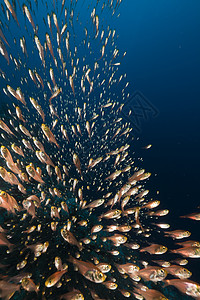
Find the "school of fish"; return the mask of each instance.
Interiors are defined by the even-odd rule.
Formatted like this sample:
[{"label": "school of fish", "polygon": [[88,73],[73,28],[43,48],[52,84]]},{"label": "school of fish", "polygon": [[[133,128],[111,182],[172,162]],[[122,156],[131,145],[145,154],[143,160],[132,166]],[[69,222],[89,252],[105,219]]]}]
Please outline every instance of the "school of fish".
[{"label": "school of fish", "polygon": [[[121,54],[117,46],[117,32],[113,27],[118,17],[122,0],[22,0],[1,0],[0,21],[0,172],[0,299],[89,299],[144,299],[148,300],[181,299],[200,299],[200,284],[191,279],[192,272],[185,267],[190,259],[200,258],[200,242],[190,239],[191,233],[187,230],[171,228],[165,217],[170,211],[164,208],[158,209],[160,201],[151,197],[150,192],[145,186],[151,174],[139,165],[134,149],[134,132],[129,122],[124,119],[123,111],[124,103],[129,96],[126,74],[120,74],[120,67],[126,52]],[[199,221],[200,213],[191,213],[181,217]],[[151,149],[150,144],[142,149]]]}]

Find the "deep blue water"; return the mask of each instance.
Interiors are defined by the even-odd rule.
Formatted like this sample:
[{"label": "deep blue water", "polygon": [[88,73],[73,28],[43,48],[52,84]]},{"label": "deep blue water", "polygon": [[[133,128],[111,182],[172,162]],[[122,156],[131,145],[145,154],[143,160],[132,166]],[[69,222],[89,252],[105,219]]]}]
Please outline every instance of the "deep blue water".
[{"label": "deep blue water", "polygon": [[[162,172],[163,187],[167,178],[167,183],[164,192],[171,194],[170,198],[177,199],[177,195],[180,193],[179,199],[187,210],[189,203],[194,206],[199,204],[198,199],[198,185],[200,133],[199,113],[200,107],[200,43],[199,36],[200,20],[199,16],[200,6],[200,1],[176,1],[133,1],[123,4],[119,20],[120,46],[127,49],[127,56],[122,67],[127,73],[131,86],[132,91],[138,90],[160,111],[156,118],[142,123],[140,136],[144,141],[153,143],[153,148],[146,156],[155,160],[151,164],[157,173]],[[167,198],[167,202],[175,202]]]},{"label": "deep blue water", "polygon": [[[161,1],[137,0],[124,2],[121,7],[121,14],[118,20],[117,30],[119,34],[120,48],[127,51],[127,55],[123,61],[122,68],[127,74],[131,92],[140,91],[159,112],[154,119],[151,115],[147,121],[141,117],[141,130],[138,134],[142,145],[150,143],[154,146],[149,150],[143,153],[145,167],[157,175],[151,180],[160,193],[159,197],[163,205],[169,208],[171,212],[169,216],[170,221],[175,227],[179,225],[192,231],[192,239],[200,239],[200,223],[191,220],[185,221],[179,220],[177,216],[197,211],[196,207],[200,204],[199,200],[200,138],[200,39],[200,2],[196,0],[192,1],[182,0],[167,0]],[[196,278],[200,279],[200,268],[195,269]],[[193,260],[194,265],[198,260]]]}]

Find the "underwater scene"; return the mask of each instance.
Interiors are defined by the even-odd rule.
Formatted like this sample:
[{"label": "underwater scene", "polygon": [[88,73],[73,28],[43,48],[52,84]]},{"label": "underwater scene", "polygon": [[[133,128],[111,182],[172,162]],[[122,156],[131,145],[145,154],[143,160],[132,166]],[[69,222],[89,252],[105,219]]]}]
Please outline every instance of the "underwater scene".
[{"label": "underwater scene", "polygon": [[[163,1],[161,6],[158,1],[116,0],[0,0],[0,222],[0,299],[11,300],[36,299],[99,300],[126,299],[153,300],[200,299],[200,237],[199,228],[200,214],[198,197],[199,187],[199,132],[190,132],[190,143],[185,139],[184,130],[192,125],[199,125],[198,105],[186,109],[190,117],[185,127],[181,129],[181,118],[187,118],[178,107],[185,95],[190,103],[199,96],[198,74],[200,42],[188,31],[191,41],[181,39],[176,42],[177,59],[170,59],[171,44],[166,50],[166,62],[162,63],[165,52],[159,53],[159,48],[168,34],[162,31],[169,22],[169,32],[179,32],[184,35],[185,19],[195,28],[200,28],[198,12],[200,5],[194,0],[192,9],[185,0],[181,1]],[[187,45],[196,41],[195,50],[189,59],[191,66],[186,66],[192,75],[190,90],[187,85],[188,78],[183,76],[180,57],[184,58],[184,40]],[[175,87],[172,99],[178,99],[173,105],[168,101],[178,70],[180,77],[176,84],[182,88],[182,96]],[[180,138],[173,129],[173,124],[180,124]],[[152,31],[156,28],[157,36],[144,34]],[[148,86],[155,82],[149,91],[150,99],[146,97]],[[161,86],[156,80],[159,76],[163,78]],[[155,96],[163,94],[163,98],[157,101]],[[193,142],[196,148],[188,152]],[[171,142],[172,146],[161,152]],[[179,153],[181,145],[186,150]],[[192,63],[196,64],[196,69],[191,67]],[[161,136],[170,138],[165,140]]]}]

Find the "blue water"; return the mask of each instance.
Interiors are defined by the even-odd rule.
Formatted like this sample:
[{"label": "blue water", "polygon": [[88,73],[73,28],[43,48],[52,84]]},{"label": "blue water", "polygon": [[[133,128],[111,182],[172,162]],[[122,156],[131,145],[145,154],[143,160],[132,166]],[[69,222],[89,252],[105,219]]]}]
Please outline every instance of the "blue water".
[{"label": "blue water", "polygon": [[[153,177],[155,188],[160,191],[159,197],[162,201],[162,205],[170,209],[170,223],[176,226],[181,226],[192,231],[192,239],[200,239],[200,223],[191,220],[185,221],[179,220],[177,216],[197,211],[196,207],[199,205],[199,180],[200,158],[199,154],[200,144],[200,120],[199,116],[200,108],[200,1],[174,0],[155,1],[144,0],[124,1],[121,7],[121,14],[118,20],[117,30],[119,34],[120,48],[126,50],[127,54],[121,67],[127,74],[131,92],[139,91],[160,111],[154,119],[151,115],[147,121],[141,119],[141,131],[138,135],[142,145],[150,143],[154,146],[143,154],[146,168],[158,176]],[[195,269],[195,278],[200,280],[200,268]],[[199,260],[192,260],[194,266]]]}]

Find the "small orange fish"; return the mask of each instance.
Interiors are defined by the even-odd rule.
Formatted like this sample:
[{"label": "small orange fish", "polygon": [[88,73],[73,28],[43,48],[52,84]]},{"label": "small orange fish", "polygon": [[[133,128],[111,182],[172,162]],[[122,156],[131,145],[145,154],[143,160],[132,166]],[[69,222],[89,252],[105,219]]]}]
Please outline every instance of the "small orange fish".
[{"label": "small orange fish", "polygon": [[10,46],[3,33],[0,27],[0,36],[6,43],[9,47],[10,47]]},{"label": "small orange fish", "polygon": [[15,137],[15,135],[5,123],[1,120],[0,121],[0,128],[6,132],[11,135],[14,135]]},{"label": "small orange fish", "polygon": [[152,201],[151,201],[141,207],[141,208],[145,208],[152,209],[156,207],[160,204],[160,201],[156,200]]},{"label": "small orange fish", "polygon": [[55,257],[54,263],[57,270],[59,271],[63,270],[63,268],[62,261],[60,257]]},{"label": "small orange fish", "polygon": [[24,154],[22,149],[13,143],[11,146],[12,150],[19,155],[23,156],[24,158]]},{"label": "small orange fish", "polygon": [[49,276],[45,282],[45,286],[49,288],[55,285],[67,271],[68,270],[68,266],[65,266],[65,269],[62,270],[54,273],[50,276]]},{"label": "small orange fish", "polygon": [[71,76],[69,76],[69,80],[71,88],[73,92],[74,97],[75,97],[75,93],[74,86],[73,77]]},{"label": "small orange fish", "polygon": [[6,246],[11,250],[13,250],[14,245],[9,242],[5,236],[5,234],[4,233],[0,233],[0,246]]},{"label": "small orange fish", "polygon": [[97,283],[101,283],[105,281],[106,277],[106,275],[101,272],[96,266],[89,262],[81,261],[76,259],[72,257],[70,257],[69,261],[78,267],[80,273],[87,279],[93,282]]},{"label": "small orange fish", "polygon": [[78,170],[81,176],[81,166],[79,158],[77,154],[75,152],[73,155],[73,162],[76,167]]},{"label": "small orange fish", "polygon": [[74,290],[72,291],[62,295],[61,298],[61,299],[72,300],[78,299],[79,300],[84,300],[84,297],[82,293],[78,290]]},{"label": "small orange fish", "polygon": [[139,271],[139,267],[136,265],[132,263],[127,263],[125,264],[116,264],[116,266],[118,270],[121,274],[126,274],[124,273],[131,274],[137,274]]},{"label": "small orange fish", "polygon": [[200,213],[193,213],[183,216],[179,217],[181,218],[188,218],[193,220],[200,221]]},{"label": "small orange fish", "polygon": [[57,217],[56,218],[60,219],[60,217],[57,207],[53,206],[51,206],[51,218]]},{"label": "small orange fish", "polygon": [[107,211],[107,212],[103,214],[98,218],[100,219],[104,218],[109,219],[119,218],[121,214],[121,210],[115,209],[113,210]]},{"label": "small orange fish", "polygon": [[139,250],[141,251],[139,252],[148,252],[150,254],[162,254],[166,252],[167,252],[168,248],[167,250],[167,247],[157,244],[153,244],[149,246]]},{"label": "small orange fish", "polygon": [[82,249],[82,245],[80,244],[72,233],[64,227],[64,228],[61,229],[61,234],[64,240],[68,242],[69,244],[77,246],[80,250]]},{"label": "small orange fish", "polygon": [[113,236],[107,237],[107,239],[112,241],[113,243],[114,244],[118,244],[116,245],[120,244],[124,244],[127,240],[127,237],[121,234],[114,234]]},{"label": "small orange fish", "polygon": [[29,200],[25,199],[22,201],[22,204],[23,206],[32,217],[33,218],[37,217],[36,216],[35,211],[35,206],[33,202]]},{"label": "small orange fish", "polygon": [[16,107],[16,114],[19,120],[23,121],[25,123],[26,122],[22,114],[22,113],[21,109],[17,106]]},{"label": "small orange fish", "polygon": [[100,206],[104,203],[105,200],[103,199],[97,199],[99,200],[95,200],[90,203],[83,208],[83,209],[90,208],[96,208]]},{"label": "small orange fish", "polygon": [[[145,298],[142,299],[150,300],[157,299],[168,300],[168,298],[167,298],[160,292],[154,289],[140,289],[134,288],[134,290],[135,292]],[[138,299],[140,298],[135,297]]]},{"label": "small orange fish", "polygon": [[197,283],[187,279],[183,280],[179,279],[173,279],[169,280],[165,280],[166,285],[173,285],[175,287],[184,294],[197,298],[199,298],[200,296],[200,285]]},{"label": "small orange fish", "polygon": [[44,182],[41,177],[36,171],[34,167],[29,164],[30,165],[26,166],[26,170],[29,175],[30,176],[35,180],[41,183],[45,183]]},{"label": "small orange fish", "polygon": [[25,278],[22,279],[21,284],[24,289],[29,292],[31,292],[35,291],[37,294],[39,290],[39,287],[35,285],[34,281],[30,278],[25,277]]},{"label": "small orange fish", "polygon": [[57,142],[53,134],[47,125],[43,124],[41,126],[43,132],[47,138],[50,143],[52,143],[56,144],[56,145],[59,149],[60,147]]},{"label": "small orange fish", "polygon": [[111,290],[113,290],[117,289],[118,286],[115,282],[111,281],[106,281],[102,283],[105,287]]},{"label": "small orange fish", "polygon": [[142,269],[138,272],[139,276],[143,278],[145,281],[149,281],[150,280],[154,282],[163,281],[167,275],[167,271],[163,268],[162,268],[155,266],[147,266],[146,268]]},{"label": "small orange fish", "polygon": [[23,5],[23,11],[31,24],[35,33],[37,32],[36,29],[33,19],[29,10],[28,11],[28,7],[25,5]]},{"label": "small orange fish", "polygon": [[186,247],[178,249],[172,250],[169,252],[180,254],[186,257],[195,258],[200,258],[200,249],[199,247],[191,246],[190,247]]},{"label": "small orange fish", "polygon": [[56,98],[62,91],[61,87],[60,89],[57,89],[52,95],[49,100],[49,104],[51,105],[51,103],[52,99]]},{"label": "small orange fish", "polygon": [[91,130],[90,125],[88,121],[86,121],[86,129],[88,133],[89,138],[91,139]]},{"label": "small orange fish", "polygon": [[103,157],[100,157],[96,159],[91,161],[92,162],[88,164],[88,169],[92,169],[94,167],[99,163],[102,161]]},{"label": "small orange fish", "polygon": [[167,215],[169,212],[169,210],[167,209],[163,209],[165,210],[159,210],[154,212],[154,211],[147,212],[147,215],[152,216],[159,217]]},{"label": "small orange fish", "polygon": [[103,228],[103,226],[99,224],[100,225],[94,225],[91,230],[91,234],[96,233],[102,230]]},{"label": "small orange fish", "polygon": [[176,244],[181,246],[184,247],[190,247],[191,246],[200,247],[200,242],[198,241],[189,240],[187,241],[176,243]]},{"label": "small orange fish", "polygon": [[13,17],[17,23],[19,27],[20,27],[16,14],[12,6],[8,0],[4,0],[5,4],[9,10]]},{"label": "small orange fish", "polygon": [[187,269],[181,266],[174,265],[170,265],[172,266],[167,267],[167,272],[172,275],[180,278],[181,279],[186,279],[192,276],[192,273]]},{"label": "small orange fish", "polygon": [[165,231],[165,236],[168,236],[173,238],[174,239],[180,239],[189,237],[191,234],[191,232],[184,230],[175,230],[173,231]]}]

